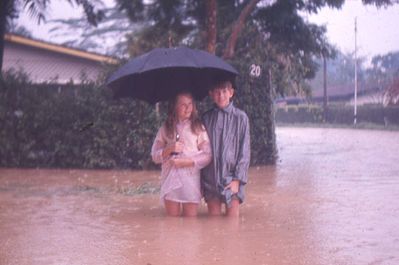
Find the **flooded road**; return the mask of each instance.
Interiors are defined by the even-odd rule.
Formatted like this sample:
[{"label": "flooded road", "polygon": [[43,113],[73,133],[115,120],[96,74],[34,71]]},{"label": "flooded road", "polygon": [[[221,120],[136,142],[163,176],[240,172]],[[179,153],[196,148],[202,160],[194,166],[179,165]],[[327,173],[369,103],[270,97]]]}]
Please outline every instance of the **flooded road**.
[{"label": "flooded road", "polygon": [[277,128],[277,135],[279,150],[279,160],[276,166],[252,167],[250,171],[246,202],[241,209],[241,218],[234,220],[221,217],[211,218],[206,216],[206,208],[202,204],[198,218],[169,218],[165,216],[158,198],[159,171],[121,171],[18,169],[0,169],[0,265],[41,265],[46,264],[67,265],[188,264],[216,264],[227,265],[259,264],[280,265],[284,264],[339,265],[354,264],[383,265],[399,265],[399,165],[398,160],[399,132],[338,129],[293,128]]}]

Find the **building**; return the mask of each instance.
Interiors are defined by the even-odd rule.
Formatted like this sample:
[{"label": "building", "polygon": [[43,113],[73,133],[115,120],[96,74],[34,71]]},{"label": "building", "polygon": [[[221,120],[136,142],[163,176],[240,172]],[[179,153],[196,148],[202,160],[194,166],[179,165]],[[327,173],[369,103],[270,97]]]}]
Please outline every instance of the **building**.
[{"label": "building", "polygon": [[[327,97],[329,103],[339,103],[347,105],[354,105],[354,84],[345,84],[347,85],[331,86],[327,88]],[[384,92],[377,87],[371,85],[359,84],[357,94],[357,105],[372,104],[382,104],[383,102]],[[311,100],[312,103],[322,104],[324,100],[324,92],[321,88],[313,93]]]},{"label": "building", "polygon": [[31,82],[37,84],[44,83],[55,84],[59,85],[72,83],[77,85],[82,83],[82,81],[95,81],[103,73],[105,64],[117,64],[117,59],[111,57],[54,44],[25,37],[13,34],[6,34],[5,39],[3,65],[3,71],[22,71],[28,75]]},{"label": "building", "polygon": [[[327,87],[327,100],[328,104],[333,104],[354,105],[354,84],[346,84],[348,85],[333,86]],[[358,88],[357,97],[357,105],[374,104],[383,104],[384,100],[384,91],[379,90],[378,87],[368,86],[363,85]],[[319,90],[313,91],[312,96],[308,98],[304,96],[304,97],[292,97],[279,98],[275,100],[276,105],[282,107],[288,105],[315,104],[323,105],[324,100],[324,93],[323,89],[317,89]]]}]

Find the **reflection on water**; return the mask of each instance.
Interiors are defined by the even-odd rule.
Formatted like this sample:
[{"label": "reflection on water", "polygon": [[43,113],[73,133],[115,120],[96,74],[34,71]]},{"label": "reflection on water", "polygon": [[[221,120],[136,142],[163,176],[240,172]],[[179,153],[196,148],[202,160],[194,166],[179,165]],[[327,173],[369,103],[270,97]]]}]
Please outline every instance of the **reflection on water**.
[{"label": "reflection on water", "polygon": [[396,202],[399,198],[397,151],[399,147],[399,132],[334,129],[279,128],[277,132],[279,151],[279,161],[277,166],[251,167],[246,199],[240,219],[229,219],[221,217],[207,217],[205,205],[201,205],[199,218],[170,218],[165,216],[159,201],[156,187],[159,182],[159,172],[149,171],[35,170],[0,169],[0,264],[34,264],[122,264],[274,264],[326,264],[399,264],[399,206]]}]

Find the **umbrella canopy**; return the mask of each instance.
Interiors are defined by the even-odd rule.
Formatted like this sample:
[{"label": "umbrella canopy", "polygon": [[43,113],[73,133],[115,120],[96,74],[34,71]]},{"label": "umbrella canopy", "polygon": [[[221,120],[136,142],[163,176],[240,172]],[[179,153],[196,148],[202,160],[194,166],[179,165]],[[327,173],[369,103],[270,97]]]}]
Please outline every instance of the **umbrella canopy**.
[{"label": "umbrella canopy", "polygon": [[209,88],[215,80],[220,80],[225,79],[233,81],[235,77],[238,73],[231,65],[216,56],[204,51],[192,49],[185,47],[178,47],[174,48],[156,48],[147,53],[132,59],[112,74],[107,81],[107,85],[113,90],[115,98],[126,97],[130,97],[144,100],[150,103],[154,103],[172,98],[180,91],[190,91],[196,99],[201,99],[205,97]]}]

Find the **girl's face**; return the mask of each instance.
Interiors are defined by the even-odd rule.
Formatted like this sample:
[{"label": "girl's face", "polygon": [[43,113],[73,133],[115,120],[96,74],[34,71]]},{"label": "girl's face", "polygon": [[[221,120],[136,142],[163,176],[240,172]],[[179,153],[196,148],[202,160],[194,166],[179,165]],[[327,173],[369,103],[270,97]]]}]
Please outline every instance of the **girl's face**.
[{"label": "girl's face", "polygon": [[218,107],[222,109],[228,106],[230,102],[230,100],[234,94],[234,90],[232,87],[230,82],[226,82],[224,83],[223,83],[217,87],[209,91],[209,95],[213,101]]},{"label": "girl's face", "polygon": [[182,94],[178,95],[176,103],[176,114],[179,121],[183,121],[188,119],[190,118],[193,111],[193,101],[192,97],[188,94]]}]

